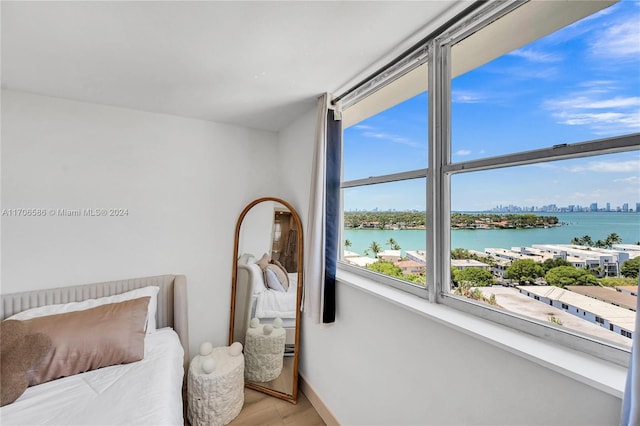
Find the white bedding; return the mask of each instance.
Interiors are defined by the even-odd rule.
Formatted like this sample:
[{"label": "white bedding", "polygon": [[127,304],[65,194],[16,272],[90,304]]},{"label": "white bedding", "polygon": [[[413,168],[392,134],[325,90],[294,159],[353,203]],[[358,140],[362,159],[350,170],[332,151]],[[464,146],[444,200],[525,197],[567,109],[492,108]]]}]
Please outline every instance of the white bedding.
[{"label": "white bedding", "polygon": [[143,360],[128,364],[108,367],[56,380],[28,388],[24,394],[15,402],[0,409],[1,425],[183,425],[182,389],[183,371],[183,350],[177,335],[172,329],[164,328],[145,337],[145,356]]},{"label": "white bedding", "polygon": [[256,318],[272,318],[279,317],[284,320],[296,317],[297,275],[297,273],[289,273],[290,281],[288,291],[285,293],[273,290],[266,289],[257,295],[255,314]]}]

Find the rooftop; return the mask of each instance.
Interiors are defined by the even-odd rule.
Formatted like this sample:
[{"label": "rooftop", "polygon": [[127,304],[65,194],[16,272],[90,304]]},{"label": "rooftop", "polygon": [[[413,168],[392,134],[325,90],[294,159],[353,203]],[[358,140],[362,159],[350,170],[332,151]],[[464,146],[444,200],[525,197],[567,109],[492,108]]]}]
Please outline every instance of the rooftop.
[{"label": "rooftop", "polygon": [[635,286],[616,286],[615,289],[620,292],[633,293],[637,295],[638,293],[638,287],[637,285]]},{"label": "rooftop", "polygon": [[367,257],[348,257],[350,258],[345,258],[346,262],[361,267],[366,267],[366,266],[374,263],[378,261],[375,259]]},{"label": "rooftop", "polygon": [[401,250],[391,250],[387,249],[377,253],[377,256],[380,257],[401,257]]},{"label": "rooftop", "polygon": [[487,264],[473,259],[451,259],[451,266],[459,268],[472,267],[487,268],[491,266]]},{"label": "rooftop", "polygon": [[635,328],[635,312],[605,302],[554,286],[518,286],[518,288],[538,296],[558,301],[575,307],[605,319],[611,323],[633,332]]},{"label": "rooftop", "polygon": [[626,347],[630,346],[631,342],[628,338],[620,335],[600,326],[580,318],[561,309],[553,307],[538,301],[532,298],[519,293],[517,289],[500,286],[495,286],[491,287],[478,287],[487,298],[493,293],[496,297],[496,301],[501,308],[545,322],[550,322],[550,318],[554,317],[560,321],[562,327],[620,344]]},{"label": "rooftop", "polygon": [[424,267],[425,265],[419,262],[418,262],[411,260],[402,260],[400,261],[394,262],[394,265],[401,267]]},{"label": "rooftop", "polygon": [[564,288],[573,292],[597,299],[617,306],[635,311],[637,302],[637,297],[627,293],[621,293],[610,287],[588,286],[567,286]]}]

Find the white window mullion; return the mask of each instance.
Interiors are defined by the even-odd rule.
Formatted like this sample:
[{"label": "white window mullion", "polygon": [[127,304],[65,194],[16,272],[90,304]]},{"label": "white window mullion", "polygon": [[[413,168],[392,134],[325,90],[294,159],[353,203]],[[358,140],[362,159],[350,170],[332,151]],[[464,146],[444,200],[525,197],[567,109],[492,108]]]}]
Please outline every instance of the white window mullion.
[{"label": "white window mullion", "polygon": [[618,136],[591,141],[568,144],[562,144],[547,148],[505,155],[496,157],[492,157],[446,165],[444,171],[449,173],[458,172],[466,172],[486,170],[501,167],[510,167],[541,162],[545,162],[584,157],[590,155],[599,155],[623,152],[637,150],[640,145],[640,133],[636,133],[622,136]]},{"label": "white window mullion", "polygon": [[347,188],[384,183],[395,182],[399,181],[426,177],[427,173],[427,169],[412,170],[414,171],[402,172],[379,176],[374,176],[366,178],[358,179],[342,182],[341,188]]},{"label": "white window mullion", "polygon": [[449,177],[443,173],[443,167],[448,163],[450,156],[449,140],[450,130],[450,77],[449,63],[450,47],[440,48],[434,39],[430,49],[431,54],[429,72],[429,165],[427,177],[427,215],[426,226],[427,240],[426,244],[427,260],[427,286],[429,290],[429,298],[431,302],[436,302],[443,289],[443,281],[448,279],[449,274],[446,270],[447,258],[450,252],[448,238],[448,214],[450,202],[449,191]]}]

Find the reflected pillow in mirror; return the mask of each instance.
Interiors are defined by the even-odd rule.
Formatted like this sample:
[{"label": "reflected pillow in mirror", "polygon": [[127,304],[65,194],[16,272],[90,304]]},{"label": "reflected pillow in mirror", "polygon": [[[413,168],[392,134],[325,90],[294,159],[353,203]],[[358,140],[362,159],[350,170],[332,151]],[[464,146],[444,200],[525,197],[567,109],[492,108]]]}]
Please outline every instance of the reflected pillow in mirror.
[{"label": "reflected pillow in mirror", "polygon": [[276,259],[272,259],[270,262],[270,263],[278,265],[280,267],[286,272],[286,268],[277,260]]},{"label": "reflected pillow in mirror", "polygon": [[265,271],[267,266],[268,266],[270,261],[270,257],[266,252],[260,259],[255,262],[263,271]]},{"label": "reflected pillow in mirror", "polygon": [[266,269],[265,272],[265,280],[268,288],[277,291],[281,292],[285,292],[285,290],[282,285],[278,279],[277,275],[275,273],[272,269]]},{"label": "reflected pillow in mirror", "polygon": [[278,264],[268,264],[265,270],[270,270],[274,272],[283,288],[286,293],[289,287],[289,279],[288,275],[286,271],[282,266],[278,266]]}]

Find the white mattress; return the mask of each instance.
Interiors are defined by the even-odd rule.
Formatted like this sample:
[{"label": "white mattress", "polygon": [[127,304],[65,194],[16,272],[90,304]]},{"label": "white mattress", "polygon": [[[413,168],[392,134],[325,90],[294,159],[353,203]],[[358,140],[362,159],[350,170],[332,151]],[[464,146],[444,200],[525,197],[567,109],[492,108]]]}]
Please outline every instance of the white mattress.
[{"label": "white mattress", "polygon": [[129,364],[108,367],[56,380],[28,388],[22,396],[13,403],[0,409],[0,422],[3,426],[14,425],[183,425],[182,391],[183,367],[183,351],[177,335],[172,329],[164,328],[145,337],[145,356],[143,360]]},{"label": "white mattress", "polygon": [[291,282],[287,292],[283,292],[267,289],[258,294],[255,309],[255,316],[260,319],[265,318],[272,318],[279,317],[282,319],[291,319],[296,317],[297,287],[295,282]]}]

